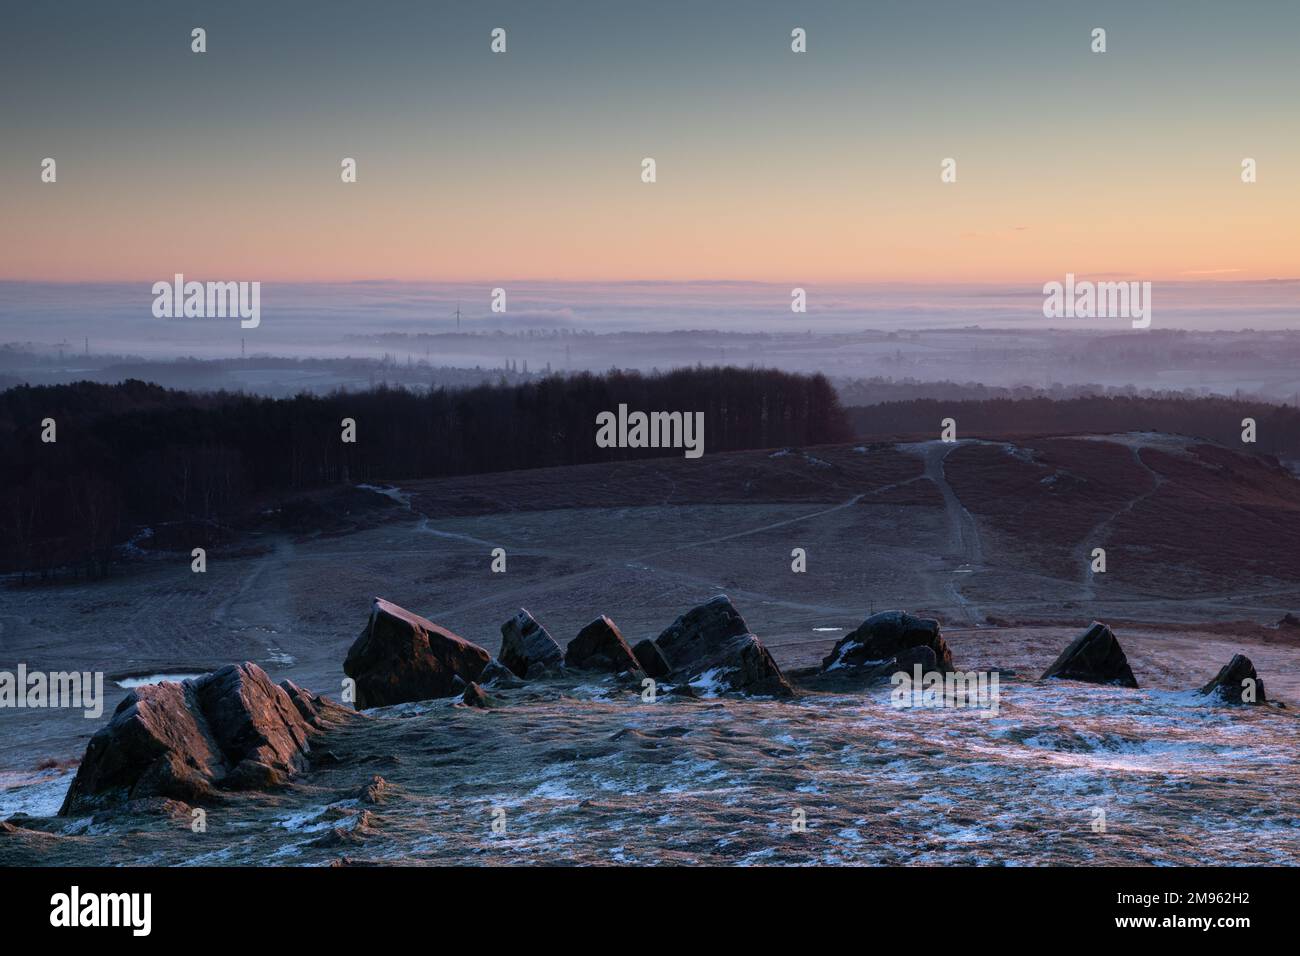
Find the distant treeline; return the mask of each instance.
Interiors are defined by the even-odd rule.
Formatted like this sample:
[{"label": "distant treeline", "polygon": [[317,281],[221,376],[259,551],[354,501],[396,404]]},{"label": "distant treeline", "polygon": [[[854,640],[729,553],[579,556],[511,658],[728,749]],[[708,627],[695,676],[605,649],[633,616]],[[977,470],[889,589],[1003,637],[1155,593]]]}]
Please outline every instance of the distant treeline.
[{"label": "distant treeline", "polygon": [[[1208,439],[1242,451],[1275,455],[1283,459],[1300,459],[1300,408],[1218,397],[1089,396],[1063,400],[1049,398],[968,400],[918,399],[847,408],[857,438],[874,439],[908,435],[939,435],[942,418],[954,418],[958,437],[1040,434],[1104,433],[1134,431],[1166,432]],[[1257,425],[1255,444],[1242,444],[1242,420],[1252,417]]]},{"label": "distant treeline", "polygon": [[[382,387],[362,392],[275,399],[222,392],[199,394],[175,391],[138,381],[13,388],[0,394],[0,570],[47,573],[65,567],[100,576],[107,572],[115,546],[139,526],[172,521],[208,521],[242,514],[271,500],[334,484],[437,477],[667,455],[682,456],[681,449],[596,447],[596,414],[627,404],[630,410],[704,412],[704,452],[839,442],[853,437],[847,419],[826,378],[755,369],[696,368],[651,375],[627,372],[549,377],[536,382],[417,392]],[[356,443],[342,441],[344,418],[355,421]],[[53,419],[57,441],[42,442],[42,421]]]}]

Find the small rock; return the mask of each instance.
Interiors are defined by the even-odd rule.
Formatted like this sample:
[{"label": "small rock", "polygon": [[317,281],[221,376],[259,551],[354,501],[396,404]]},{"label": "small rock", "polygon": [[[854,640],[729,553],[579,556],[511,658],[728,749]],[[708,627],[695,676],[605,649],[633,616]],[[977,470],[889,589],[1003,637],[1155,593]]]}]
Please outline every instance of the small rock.
[{"label": "small rock", "polygon": [[520,679],[510,670],[500,663],[497,659],[493,658],[484,669],[477,682],[481,685],[491,684],[505,688],[523,686]]},{"label": "small rock", "polygon": [[358,801],[371,804],[380,804],[384,802],[391,790],[390,786],[381,775],[373,775],[370,782],[361,788],[357,796]]},{"label": "small rock", "polygon": [[471,683],[467,688],[462,698],[462,703],[469,707],[486,709],[498,706],[498,702],[484,691],[478,683]]},{"label": "small rock", "polygon": [[1261,705],[1266,703],[1264,683],[1258,676],[1251,660],[1243,655],[1235,654],[1228,664],[1223,667],[1214,678],[1198,692],[1203,695],[1214,695],[1227,703]]}]

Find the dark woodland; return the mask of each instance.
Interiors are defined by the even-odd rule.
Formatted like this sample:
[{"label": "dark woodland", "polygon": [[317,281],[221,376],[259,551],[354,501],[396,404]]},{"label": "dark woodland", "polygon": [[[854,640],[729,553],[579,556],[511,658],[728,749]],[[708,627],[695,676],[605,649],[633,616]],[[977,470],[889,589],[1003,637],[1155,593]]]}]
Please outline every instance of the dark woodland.
[{"label": "dark woodland", "polygon": [[[60,569],[99,576],[108,573],[115,547],[140,525],[179,521],[213,522],[282,503],[295,494],[335,484],[452,476],[683,453],[680,449],[599,449],[594,442],[596,414],[627,404],[630,410],[704,411],[706,452],[837,442],[852,438],[848,421],[825,377],[736,368],[696,368],[651,375],[628,372],[555,376],[521,385],[486,385],[460,390],[410,391],[383,387],[362,392],[274,399],[231,393],[188,393],[132,380],[114,386],[85,382],[49,387],[19,387],[0,393],[0,456],[5,463],[0,482],[0,569],[46,575]],[[55,419],[57,442],[41,442],[41,421]],[[341,441],[343,418],[356,421],[356,443]]]}]

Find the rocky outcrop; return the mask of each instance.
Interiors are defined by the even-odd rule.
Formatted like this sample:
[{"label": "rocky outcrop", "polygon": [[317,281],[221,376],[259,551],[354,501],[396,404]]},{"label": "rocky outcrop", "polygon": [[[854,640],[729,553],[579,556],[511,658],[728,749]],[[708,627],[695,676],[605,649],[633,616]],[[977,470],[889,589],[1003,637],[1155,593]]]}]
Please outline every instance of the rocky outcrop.
[{"label": "rocky outcrop", "polygon": [[667,676],[671,669],[663,653],[652,639],[646,638],[633,647],[633,653],[641,670],[651,678],[661,679]]},{"label": "rocky outcrop", "polygon": [[477,680],[490,660],[489,652],[448,630],[381,598],[375,598],[366,627],[350,648],[343,669],[356,683],[355,706],[359,709],[451,696],[463,692],[465,683]]},{"label": "rocky outcrop", "polygon": [[348,717],[349,711],[287,681],[277,687],[256,663],[227,666],[195,680],[142,686],[129,692],[105,727],[93,735],[60,811],[62,815],[81,814],[119,807],[148,798],[165,798],[193,803],[216,798],[219,790],[264,789],[280,785],[307,768],[311,739]]},{"label": "rocky outcrop", "polygon": [[1223,667],[1213,679],[1199,691],[1204,695],[1213,695],[1226,703],[1263,705],[1266,701],[1264,683],[1258,676],[1251,660],[1243,655],[1235,654],[1229,663]]},{"label": "rocky outcrop", "polygon": [[564,663],[567,668],[618,673],[641,671],[638,660],[614,622],[608,616],[602,616],[584,627],[566,648]]},{"label": "rocky outcrop", "polygon": [[790,696],[793,692],[771,655],[749,628],[735,607],[725,595],[720,595],[681,616],[654,641],[671,668],[668,678],[676,683],[692,685],[706,693],[717,691]]},{"label": "rocky outcrop", "polygon": [[549,669],[558,667],[563,659],[563,652],[546,630],[526,609],[521,608],[516,615],[501,626],[502,642],[499,659],[502,664],[518,676],[532,678]]},{"label": "rocky outcrop", "polygon": [[1136,689],[1138,684],[1119,642],[1109,627],[1099,622],[1093,622],[1091,626],[1074,640],[1042,675],[1042,679],[1055,678],[1075,680],[1092,683],[1117,685]]},{"label": "rocky outcrop", "polygon": [[876,667],[890,661],[912,648],[919,647],[929,648],[935,659],[934,669],[944,672],[953,671],[952,655],[940,632],[940,625],[936,620],[916,617],[903,611],[891,610],[874,614],[838,642],[830,654],[823,660],[822,669],[826,671],[843,668]]}]

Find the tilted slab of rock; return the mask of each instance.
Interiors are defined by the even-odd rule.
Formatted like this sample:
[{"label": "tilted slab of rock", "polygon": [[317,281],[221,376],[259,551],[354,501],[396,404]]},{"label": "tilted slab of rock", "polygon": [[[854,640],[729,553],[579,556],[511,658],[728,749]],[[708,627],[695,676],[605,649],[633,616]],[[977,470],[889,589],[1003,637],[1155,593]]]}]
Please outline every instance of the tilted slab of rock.
[{"label": "tilted slab of rock", "polygon": [[1228,703],[1237,704],[1266,704],[1264,683],[1258,676],[1251,660],[1243,655],[1235,654],[1229,663],[1223,667],[1212,681],[1199,690],[1202,695],[1214,695]]},{"label": "tilted slab of rock", "polygon": [[502,644],[498,657],[501,663],[520,677],[536,676],[539,670],[559,666],[563,659],[563,651],[546,630],[526,609],[521,608],[517,614],[501,626]]},{"label": "tilted slab of rock", "polygon": [[867,666],[873,668],[896,657],[914,647],[927,647],[934,653],[936,670],[947,672],[954,670],[951,652],[941,635],[939,623],[934,619],[919,618],[900,610],[891,610],[877,613],[869,617],[853,631],[840,640],[822,663],[823,671]]},{"label": "tilted slab of rock", "polygon": [[217,791],[276,787],[307,768],[311,738],[346,718],[351,712],[288,681],[278,686],[255,664],[246,661],[182,683],[168,682],[134,688],[120,704],[108,724],[92,737],[60,811],[64,816],[120,807],[134,801],[157,797],[193,802],[217,797]]},{"label": "tilted slab of rock", "polygon": [[564,665],[571,668],[621,673],[630,671],[637,672],[642,670],[636,657],[614,622],[608,616],[602,616],[584,627],[565,649]]},{"label": "tilted slab of rock", "polygon": [[633,649],[633,653],[641,670],[651,678],[659,679],[667,676],[671,669],[663,653],[652,639],[647,638],[637,643]]},{"label": "tilted slab of rock", "polygon": [[1100,684],[1111,684],[1135,689],[1139,686],[1119,642],[1109,627],[1099,622],[1093,622],[1091,626],[1074,640],[1042,675],[1042,679],[1053,678],[1068,679]]},{"label": "tilted slab of rock", "polygon": [[367,625],[349,650],[343,669],[356,683],[355,705],[358,709],[446,697],[462,693],[466,684],[478,679],[491,658],[485,649],[424,618],[381,598],[375,598]]},{"label": "tilted slab of rock", "polygon": [[670,680],[729,691],[789,696],[794,693],[773,658],[758,638],[752,633],[738,611],[725,595],[719,595],[681,616],[654,641],[670,666]]}]

